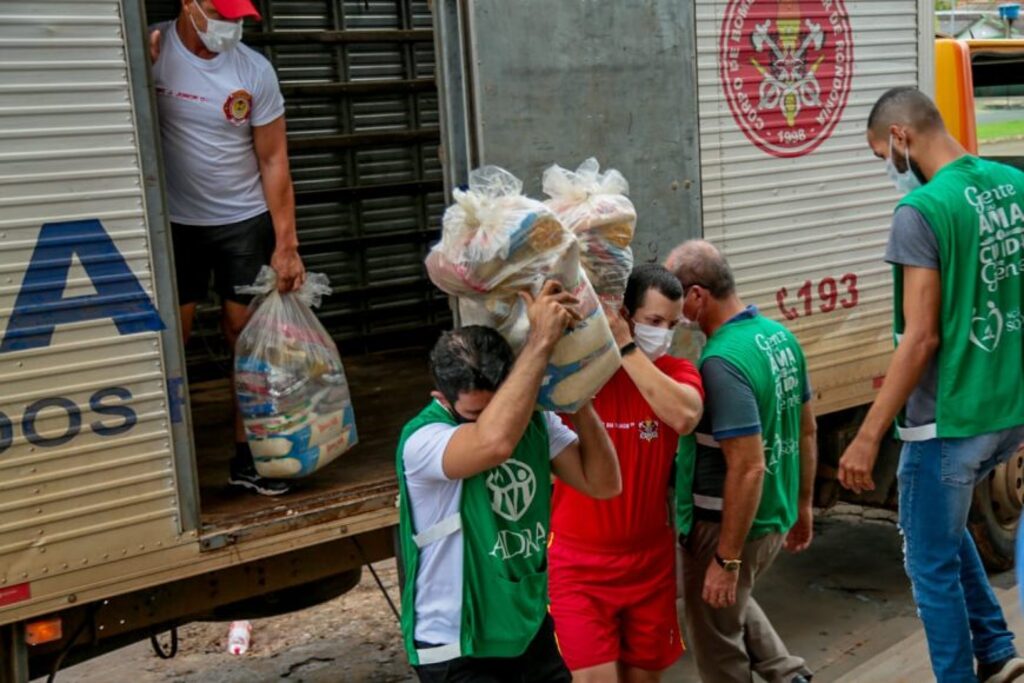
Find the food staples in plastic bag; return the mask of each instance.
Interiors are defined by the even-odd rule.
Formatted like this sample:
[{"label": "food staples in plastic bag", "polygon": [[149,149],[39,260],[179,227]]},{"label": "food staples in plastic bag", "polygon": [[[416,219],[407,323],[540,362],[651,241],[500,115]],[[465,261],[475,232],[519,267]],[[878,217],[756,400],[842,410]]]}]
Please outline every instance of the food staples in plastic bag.
[{"label": "food staples in plastic bag", "polygon": [[550,198],[546,203],[558,216],[561,222],[579,239],[582,265],[599,297],[615,305],[620,305],[633,264],[633,256],[630,245],[634,235],[637,217],[634,206],[627,196],[628,183],[621,173],[613,169],[601,172],[597,160],[591,157],[585,160],[574,172],[554,164],[543,173],[542,189]]},{"label": "food staples in plastic bag", "polygon": [[574,413],[602,387],[620,365],[621,360],[601,304],[580,265],[579,243],[547,205],[522,195],[522,183],[509,172],[490,165],[471,172],[469,188],[453,192],[455,203],[444,213],[442,241],[431,250],[426,263],[430,279],[446,293],[458,297],[462,325],[480,324],[498,329],[517,352],[525,342],[530,327],[525,305],[518,293],[528,291],[538,295],[546,279],[556,279],[580,300],[580,311],[584,319],[559,342],[554,351],[541,390],[539,405],[546,409]]},{"label": "food staples in plastic bag", "polygon": [[273,478],[292,478],[306,476],[325,466],[357,443],[357,434],[348,384],[337,347],[311,310],[330,290],[326,274],[310,273],[299,292],[279,293],[276,288],[276,273],[265,265],[253,286],[238,288],[238,292],[256,294],[254,313],[239,338],[236,346],[235,377],[236,392],[255,466],[261,476]]}]

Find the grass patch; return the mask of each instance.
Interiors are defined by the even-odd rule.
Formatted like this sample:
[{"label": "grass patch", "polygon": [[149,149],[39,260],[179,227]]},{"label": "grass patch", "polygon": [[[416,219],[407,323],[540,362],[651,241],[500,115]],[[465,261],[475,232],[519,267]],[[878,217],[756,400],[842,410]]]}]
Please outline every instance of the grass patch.
[{"label": "grass patch", "polygon": [[977,136],[979,142],[989,142],[1004,139],[1024,137],[1024,118],[1020,119],[1022,120],[977,124]]}]

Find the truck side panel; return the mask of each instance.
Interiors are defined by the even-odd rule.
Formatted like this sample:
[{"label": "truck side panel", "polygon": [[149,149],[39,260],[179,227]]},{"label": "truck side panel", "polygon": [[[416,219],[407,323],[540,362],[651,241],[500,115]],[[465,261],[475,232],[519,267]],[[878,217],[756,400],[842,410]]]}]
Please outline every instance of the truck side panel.
[{"label": "truck side panel", "polygon": [[882,162],[873,157],[865,142],[866,120],[875,100],[893,86],[930,85],[919,62],[921,32],[930,37],[931,27],[915,0],[872,1],[808,0],[781,2],[758,0],[697,0],[698,63],[704,236],[722,247],[736,272],[739,290],[745,299],[796,332],[808,356],[819,412],[829,412],[870,402],[892,351],[890,268],[882,261],[891,214],[897,199]]},{"label": "truck side panel", "polygon": [[178,542],[181,528],[174,458],[176,425],[183,417],[182,406],[169,400],[169,387],[179,386],[180,378],[168,378],[170,354],[180,354],[173,297],[156,297],[155,272],[166,277],[167,261],[147,227],[147,181],[153,201],[153,179],[144,177],[130,80],[121,2],[5,2],[0,10],[0,139],[0,384],[0,612],[46,596],[35,583],[99,565],[113,564]]}]

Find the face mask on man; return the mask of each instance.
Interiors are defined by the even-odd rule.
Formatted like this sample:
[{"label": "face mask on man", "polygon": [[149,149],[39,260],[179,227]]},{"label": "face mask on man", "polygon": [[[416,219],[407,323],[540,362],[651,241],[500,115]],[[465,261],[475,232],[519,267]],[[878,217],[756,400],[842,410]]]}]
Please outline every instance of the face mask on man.
[{"label": "face mask on man", "polygon": [[893,138],[890,133],[889,144],[889,156],[886,162],[886,169],[889,176],[897,190],[900,194],[905,195],[922,185],[921,181],[913,171],[911,164],[910,155],[909,144],[907,144],[905,157],[906,165],[906,170],[901,173],[896,166],[893,157],[894,152],[893,145]]},{"label": "face mask on man", "polygon": [[200,4],[201,0],[193,0],[196,7],[205,18],[207,23],[207,31],[200,31],[191,13],[189,15],[195,29],[205,47],[210,51],[216,53],[223,53],[235,48],[242,38],[242,19],[236,22],[214,19],[210,18],[205,12]]},{"label": "face mask on man", "polygon": [[673,340],[674,331],[670,329],[648,325],[641,323],[634,323],[634,340],[637,346],[649,359],[654,360],[666,354]]}]

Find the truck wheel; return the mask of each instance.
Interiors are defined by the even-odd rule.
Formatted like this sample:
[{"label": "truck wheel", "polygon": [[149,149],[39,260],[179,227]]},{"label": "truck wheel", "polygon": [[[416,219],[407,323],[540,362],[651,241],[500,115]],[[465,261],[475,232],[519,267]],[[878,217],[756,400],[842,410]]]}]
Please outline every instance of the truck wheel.
[{"label": "truck wheel", "polygon": [[985,566],[992,571],[1005,571],[1014,567],[1016,533],[1024,500],[1024,447],[1007,462],[999,466],[975,489],[969,519],[969,527]]}]

